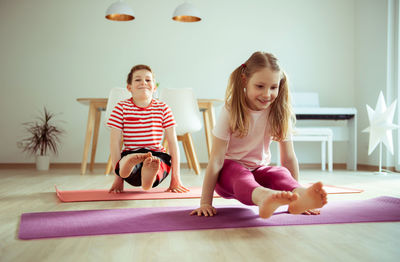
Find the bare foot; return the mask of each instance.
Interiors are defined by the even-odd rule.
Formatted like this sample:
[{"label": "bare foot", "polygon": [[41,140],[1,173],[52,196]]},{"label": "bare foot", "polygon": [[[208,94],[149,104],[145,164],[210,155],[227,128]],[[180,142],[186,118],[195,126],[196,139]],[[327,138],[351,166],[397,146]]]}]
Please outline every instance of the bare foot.
[{"label": "bare foot", "polygon": [[119,170],[120,177],[125,178],[129,176],[133,169],[136,165],[142,162],[147,158],[151,157],[153,155],[149,152],[147,153],[142,153],[130,154],[122,158],[119,163],[120,171]]},{"label": "bare foot", "polygon": [[293,192],[299,194],[299,199],[289,204],[289,210],[288,208],[289,213],[296,214],[300,214],[310,209],[320,208],[324,206],[327,202],[327,194],[323,187],[322,182],[317,182],[307,188],[302,187],[296,188]]},{"label": "bare foot", "polygon": [[152,156],[145,159],[143,163],[142,172],[141,170],[142,182],[142,188],[145,190],[149,190],[152,186],[155,180],[160,164],[160,159],[156,157]]},{"label": "bare foot", "polygon": [[259,187],[255,189],[252,196],[253,197],[253,201],[259,208],[259,214],[261,218],[266,218],[270,217],[279,206],[291,204],[290,203],[297,200],[299,196],[299,194],[286,191],[277,191]]}]

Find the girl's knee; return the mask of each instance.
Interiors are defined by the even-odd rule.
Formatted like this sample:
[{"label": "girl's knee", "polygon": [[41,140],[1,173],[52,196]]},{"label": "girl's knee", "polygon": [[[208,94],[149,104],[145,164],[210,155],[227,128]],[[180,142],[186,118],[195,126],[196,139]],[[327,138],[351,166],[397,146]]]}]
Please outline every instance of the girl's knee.
[{"label": "girl's knee", "polygon": [[291,176],[291,174],[289,170],[285,167],[281,166],[276,166],[272,168],[271,168],[270,172],[272,172],[282,175],[287,176]]},{"label": "girl's knee", "polygon": [[218,195],[222,197],[222,198],[231,199],[233,198],[233,192],[227,192],[229,191],[225,189],[217,183],[216,188],[215,186],[215,191]]}]

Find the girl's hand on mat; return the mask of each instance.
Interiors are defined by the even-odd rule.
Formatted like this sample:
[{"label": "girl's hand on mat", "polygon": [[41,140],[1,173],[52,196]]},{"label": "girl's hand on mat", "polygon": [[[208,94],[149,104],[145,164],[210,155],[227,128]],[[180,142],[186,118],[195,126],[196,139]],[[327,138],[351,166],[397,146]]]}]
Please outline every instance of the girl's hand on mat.
[{"label": "girl's hand on mat", "polygon": [[190,191],[189,189],[180,184],[176,185],[172,185],[172,183],[169,188],[165,191],[167,192],[180,193],[186,193]]},{"label": "girl's hand on mat", "polygon": [[124,180],[121,178],[117,176],[116,176],[113,183],[112,187],[109,189],[109,193],[122,193],[124,188]]},{"label": "girl's hand on mat", "polygon": [[201,216],[203,215],[207,217],[208,216],[213,216],[217,214],[217,210],[211,205],[207,204],[202,204],[201,207],[194,210],[190,213],[190,215],[194,215]]},{"label": "girl's hand on mat", "polygon": [[320,210],[318,209],[311,209],[307,210],[301,214],[308,215],[318,215],[320,214]]}]

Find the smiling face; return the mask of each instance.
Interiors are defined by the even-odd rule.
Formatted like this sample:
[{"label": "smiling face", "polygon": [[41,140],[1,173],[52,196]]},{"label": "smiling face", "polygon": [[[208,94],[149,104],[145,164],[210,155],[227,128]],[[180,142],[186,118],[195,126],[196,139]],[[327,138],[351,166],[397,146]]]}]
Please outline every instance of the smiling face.
[{"label": "smiling face", "polygon": [[132,75],[132,79],[131,83],[127,85],[127,89],[131,92],[133,100],[137,106],[144,107],[148,106],[152,99],[153,94],[156,89],[156,84],[155,86],[152,73],[147,70],[144,69],[135,71]]},{"label": "smiling face", "polygon": [[251,110],[258,111],[264,110],[268,108],[275,100],[278,95],[279,89],[280,75],[280,71],[273,71],[269,68],[264,68],[254,73],[249,79],[244,78],[246,89],[245,88],[246,97],[246,101],[247,105]]}]

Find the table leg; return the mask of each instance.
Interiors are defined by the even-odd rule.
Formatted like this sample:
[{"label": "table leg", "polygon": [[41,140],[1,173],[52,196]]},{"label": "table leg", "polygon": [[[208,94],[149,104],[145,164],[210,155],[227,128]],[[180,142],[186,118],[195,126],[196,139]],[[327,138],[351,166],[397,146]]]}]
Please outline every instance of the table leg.
[{"label": "table leg", "polygon": [[204,123],[204,127],[206,138],[207,147],[208,153],[209,158],[210,158],[212,146],[212,131],[214,127],[215,123],[213,108],[213,106],[212,102],[208,102],[206,108],[203,112]]},{"label": "table leg", "polygon": [[96,109],[93,103],[90,103],[89,107],[88,120],[87,124],[85,140],[84,145],[83,156],[81,166],[81,175],[84,175],[86,172],[87,163],[88,155],[91,139],[92,134],[93,130],[95,117],[95,113]]},{"label": "table leg", "polygon": [[203,112],[204,126],[206,141],[208,156],[208,158],[210,158],[211,152],[211,138],[209,132],[209,116],[206,109]]},{"label": "table leg", "polygon": [[106,167],[105,175],[106,173],[106,175],[111,174],[112,169],[112,165],[111,156],[110,154],[108,160]]},{"label": "table leg", "polygon": [[98,140],[99,130],[101,115],[101,111],[97,108],[96,107],[95,112],[94,129],[92,143],[91,158],[89,170],[92,171],[93,171],[96,153],[97,148],[97,144]]},{"label": "table leg", "polygon": [[209,131],[212,131],[213,127],[214,129],[215,123],[214,108],[212,103],[210,101],[209,106],[209,110],[208,110],[210,122],[211,126],[210,124],[211,130]]},{"label": "table leg", "polygon": [[187,148],[188,148],[188,152],[190,161],[196,174],[200,174],[200,167],[196,153],[194,149],[194,146],[192,138],[190,133],[186,133],[185,135],[184,133],[184,142],[182,143],[185,143]]},{"label": "table leg", "polygon": [[184,150],[185,155],[188,165],[188,169],[194,169],[193,162],[191,158],[191,155],[189,154],[190,150],[189,146],[188,148],[188,143],[186,143],[185,136],[184,134],[181,139]]},{"label": "table leg", "polygon": [[347,153],[348,154],[347,161],[347,169],[356,171],[357,169],[357,115],[354,116],[354,117],[348,120],[349,133],[349,137]]}]

